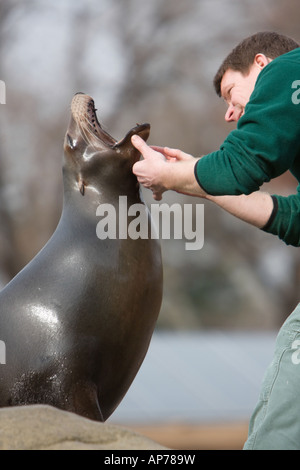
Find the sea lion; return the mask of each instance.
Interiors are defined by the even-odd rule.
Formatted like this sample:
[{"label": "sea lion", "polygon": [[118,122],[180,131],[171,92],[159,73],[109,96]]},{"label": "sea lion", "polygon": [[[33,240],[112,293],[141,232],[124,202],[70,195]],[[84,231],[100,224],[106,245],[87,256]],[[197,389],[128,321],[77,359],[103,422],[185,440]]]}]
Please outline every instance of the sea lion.
[{"label": "sea lion", "polygon": [[62,215],[54,233],[46,245],[37,255],[0,293],[0,337],[6,347],[6,364],[0,366],[0,407],[33,404],[47,404],[99,421],[105,421],[116,408],[126,393],[145,357],[161,306],[162,290],[162,268],[159,242],[155,239],[100,239],[96,235],[96,209],[102,202],[117,206],[119,195],[127,196],[128,205],[142,202],[139,186],[131,168],[141,155],[131,144],[131,135],[138,134],[146,141],[150,131],[150,124],[136,125],[119,143],[103,130],[97,118],[93,98],[84,94],[77,94],[72,98],[70,123],[65,137],[63,172],[64,196]]}]

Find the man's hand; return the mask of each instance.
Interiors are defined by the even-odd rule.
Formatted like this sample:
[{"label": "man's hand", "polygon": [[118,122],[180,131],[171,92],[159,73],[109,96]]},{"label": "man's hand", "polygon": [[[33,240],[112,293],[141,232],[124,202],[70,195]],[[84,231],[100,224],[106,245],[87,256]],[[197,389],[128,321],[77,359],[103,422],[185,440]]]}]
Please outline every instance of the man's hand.
[{"label": "man's hand", "polygon": [[169,148],[170,147],[165,147],[151,146],[152,149],[163,154],[166,159],[170,162],[187,161],[193,161],[195,164],[195,159],[193,156],[183,152],[181,150]]},{"label": "man's hand", "polygon": [[203,195],[194,177],[194,167],[196,160],[194,157],[179,150],[166,147],[148,146],[140,137],[136,135],[132,137],[132,143],[140,152],[143,156],[144,160],[136,162],[133,166],[133,172],[137,177],[138,181],[145,187],[152,190],[154,199],[161,200],[163,192],[167,190],[172,190],[186,194],[191,194],[197,196]]},{"label": "man's hand", "polygon": [[137,177],[138,181],[145,187],[152,190],[154,199],[158,200],[162,200],[162,193],[167,190],[163,182],[164,175],[165,171],[166,159],[164,155],[148,146],[143,139],[136,135],[134,135],[131,140],[133,145],[138,149],[145,159],[134,163],[132,171]]}]

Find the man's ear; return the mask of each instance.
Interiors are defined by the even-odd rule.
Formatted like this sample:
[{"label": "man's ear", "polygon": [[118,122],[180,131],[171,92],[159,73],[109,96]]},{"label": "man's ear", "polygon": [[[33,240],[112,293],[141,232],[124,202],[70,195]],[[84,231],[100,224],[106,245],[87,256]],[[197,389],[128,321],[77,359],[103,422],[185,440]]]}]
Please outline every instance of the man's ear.
[{"label": "man's ear", "polygon": [[258,66],[261,70],[273,60],[269,58],[262,53],[257,53],[254,59],[254,64]]}]

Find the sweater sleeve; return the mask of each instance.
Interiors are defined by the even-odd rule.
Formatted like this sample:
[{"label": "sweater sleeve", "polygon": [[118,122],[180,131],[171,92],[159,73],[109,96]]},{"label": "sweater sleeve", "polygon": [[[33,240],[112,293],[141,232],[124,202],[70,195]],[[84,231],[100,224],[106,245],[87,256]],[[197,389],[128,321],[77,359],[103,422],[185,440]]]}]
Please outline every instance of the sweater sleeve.
[{"label": "sweater sleeve", "polygon": [[238,121],[237,128],[230,133],[218,151],[206,155],[196,162],[195,173],[197,181],[208,194],[215,195],[231,195],[248,194],[259,189],[262,184],[281,174],[290,168],[296,157],[300,155],[299,123],[300,119],[300,106],[295,105],[292,100],[292,84],[299,74],[299,63],[289,60],[278,60],[279,58],[273,61],[262,70],[258,77],[255,88],[245,109],[245,113]]},{"label": "sweater sleeve", "polygon": [[274,204],[274,209],[269,221],[263,229],[263,231],[276,235],[288,245],[300,246],[300,184],[298,187],[298,193],[287,197],[275,195],[272,196]]}]

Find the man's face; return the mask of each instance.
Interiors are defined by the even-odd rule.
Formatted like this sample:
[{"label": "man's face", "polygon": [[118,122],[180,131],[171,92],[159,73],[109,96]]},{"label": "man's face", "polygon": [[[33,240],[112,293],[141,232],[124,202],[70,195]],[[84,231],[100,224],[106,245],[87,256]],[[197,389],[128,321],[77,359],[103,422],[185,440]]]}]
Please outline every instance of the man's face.
[{"label": "man's face", "polygon": [[267,65],[272,60],[261,54],[257,54],[248,74],[244,75],[240,72],[230,69],[227,70],[223,76],[221,83],[221,94],[228,106],[225,116],[226,122],[237,122],[244,113],[245,107],[249,100],[254,89],[257,78],[263,67]]},{"label": "man's face", "polygon": [[237,122],[244,113],[244,109],[250,98],[255,86],[256,80],[260,71],[258,68],[252,65],[249,73],[246,77],[240,72],[229,69],[225,72],[221,82],[221,94],[228,106],[228,108],[225,114],[225,118],[226,122]]}]

